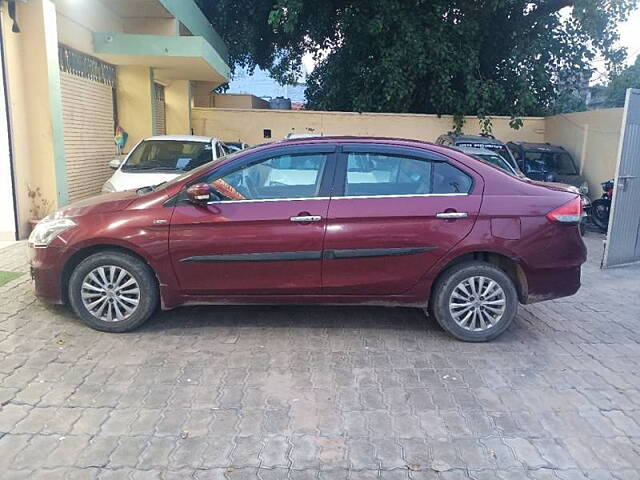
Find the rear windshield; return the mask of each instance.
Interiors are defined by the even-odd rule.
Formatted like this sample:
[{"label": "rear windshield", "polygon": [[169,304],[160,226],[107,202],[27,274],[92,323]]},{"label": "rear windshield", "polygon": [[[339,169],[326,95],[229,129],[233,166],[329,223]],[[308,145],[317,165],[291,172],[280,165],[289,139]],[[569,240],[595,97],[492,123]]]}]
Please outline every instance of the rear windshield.
[{"label": "rear windshield", "polygon": [[146,140],[139,144],[129,156],[121,170],[127,172],[137,172],[141,171],[150,172],[174,172],[179,173],[186,172],[203,165],[213,160],[211,143],[207,142],[164,140]]},{"label": "rear windshield", "polygon": [[481,154],[472,154],[472,156],[486,163],[490,164],[499,168],[503,170],[513,176],[517,175],[516,174],[512,166],[505,160],[501,156],[497,155]]},{"label": "rear windshield", "polygon": [[561,175],[577,175],[578,173],[571,157],[568,153],[562,152],[534,151],[526,151],[524,154],[524,173],[543,173],[552,172]]},{"label": "rear windshield", "polygon": [[468,147],[484,149],[496,152],[497,153],[506,160],[509,165],[513,165],[513,161],[511,156],[506,146],[502,144],[477,143],[471,142],[463,142],[461,143],[456,143],[456,146],[463,147]]}]

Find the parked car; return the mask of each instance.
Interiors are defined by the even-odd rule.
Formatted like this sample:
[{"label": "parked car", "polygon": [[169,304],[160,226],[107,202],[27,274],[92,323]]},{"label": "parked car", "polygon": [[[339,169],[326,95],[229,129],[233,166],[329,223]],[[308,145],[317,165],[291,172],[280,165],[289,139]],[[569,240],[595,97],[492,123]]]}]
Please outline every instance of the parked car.
[{"label": "parked car", "polygon": [[200,167],[154,188],[107,194],[64,207],[40,222],[28,240],[36,296],[53,302],[70,304],[79,317],[94,329],[120,333],[140,326],[161,305],[164,309],[197,304],[364,304],[423,307],[452,335],[466,341],[487,341],[500,335],[514,319],[518,305],[572,295],[579,289],[581,265],[587,254],[577,226],[581,215],[580,197],[560,184],[544,184],[512,176],[461,152],[418,141],[351,137],[327,137],[274,142],[244,150]]},{"label": "parked car", "polygon": [[519,170],[517,170],[498,153],[494,151],[482,148],[466,147],[454,147],[458,150],[466,154],[497,167],[512,175],[519,176],[523,176]]},{"label": "parked car", "polygon": [[508,142],[507,146],[513,155],[520,168],[526,176],[532,179],[549,182],[559,182],[577,187],[582,195],[588,195],[588,186],[584,176],[580,175],[575,162],[570,153],[560,146],[552,145],[548,143]]},{"label": "parked car", "polygon": [[[519,169],[515,169],[500,155],[494,151],[469,147],[453,147],[474,157],[487,162],[504,170],[513,175],[519,176],[524,179],[529,178]],[[575,193],[579,193],[581,197],[583,211],[582,220],[579,227],[581,234],[584,235],[590,212],[591,212],[591,202],[588,196],[581,193],[579,189],[575,187],[572,188],[575,188]]]},{"label": "parked car", "polygon": [[458,134],[454,132],[449,132],[438,137],[436,141],[437,144],[445,145],[454,147],[477,148],[494,151],[499,154],[517,171],[520,169],[505,143],[497,139],[491,135],[472,135]]},{"label": "parked car", "polygon": [[102,189],[103,193],[115,192],[155,185],[172,179],[184,173],[211,161],[227,155],[229,151],[225,144],[215,138],[199,136],[179,135],[152,136],[139,142],[121,163],[118,159],[110,161],[110,166],[116,170],[111,178],[105,183]]},{"label": "parked car", "polygon": [[237,142],[233,141],[234,142],[225,141],[224,144],[226,146],[229,153],[233,153],[238,151],[243,150],[249,147],[249,145],[245,143],[241,142]]}]

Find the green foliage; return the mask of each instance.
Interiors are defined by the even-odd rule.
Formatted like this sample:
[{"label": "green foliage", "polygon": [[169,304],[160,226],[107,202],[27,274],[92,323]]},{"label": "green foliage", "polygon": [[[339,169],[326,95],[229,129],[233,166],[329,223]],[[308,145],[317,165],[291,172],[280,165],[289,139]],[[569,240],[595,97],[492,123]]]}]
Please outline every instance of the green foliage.
[{"label": "green foliage", "polygon": [[[290,82],[300,76],[302,55],[310,52],[318,63],[307,81],[308,108],[325,110],[407,112],[467,115],[509,115],[515,117],[545,114],[554,106],[562,86],[587,72],[596,53],[602,55],[611,71],[617,72],[624,57],[624,51],[616,47],[616,26],[636,4],[637,0],[246,0],[198,0],[206,14],[229,45],[232,65],[265,68],[280,82]],[[563,7],[573,7],[570,16],[558,14]]]},{"label": "green foliage", "polygon": [[510,128],[514,129],[515,130],[519,130],[524,124],[522,118],[520,118],[512,117],[509,123]]},{"label": "green foliage", "polygon": [[483,135],[491,135],[492,133],[492,122],[491,117],[488,116],[483,114],[478,115],[478,116],[480,128],[480,133]]},{"label": "green foliage", "polygon": [[466,122],[464,115],[460,114],[454,114],[453,117],[453,124],[454,132],[457,134],[462,134],[464,125]]},{"label": "green foliage", "polygon": [[634,64],[630,66],[619,74],[614,76],[604,91],[605,102],[605,106],[612,107],[620,107],[624,106],[626,95],[626,90],[629,88],[640,88],[640,54],[636,59]]},{"label": "green foliage", "polygon": [[555,100],[551,107],[549,108],[547,113],[555,115],[556,114],[585,111],[587,110],[587,106],[583,98],[576,93],[569,90],[560,90],[557,95]]}]

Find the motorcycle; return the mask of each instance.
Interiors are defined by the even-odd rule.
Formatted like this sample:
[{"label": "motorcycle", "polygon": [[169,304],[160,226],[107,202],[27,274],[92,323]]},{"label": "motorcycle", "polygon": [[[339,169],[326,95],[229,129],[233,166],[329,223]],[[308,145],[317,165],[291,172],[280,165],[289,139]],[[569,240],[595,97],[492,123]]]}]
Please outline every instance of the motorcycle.
[{"label": "motorcycle", "polygon": [[579,224],[579,229],[582,236],[584,236],[586,231],[586,226],[589,220],[591,213],[592,204],[589,196],[585,193],[580,193],[583,211],[583,215],[581,220]]},{"label": "motorcycle", "polygon": [[592,223],[604,233],[607,233],[610,211],[613,195],[614,183],[613,179],[601,184],[602,188],[604,192],[601,198],[593,201],[590,210],[590,218]]}]

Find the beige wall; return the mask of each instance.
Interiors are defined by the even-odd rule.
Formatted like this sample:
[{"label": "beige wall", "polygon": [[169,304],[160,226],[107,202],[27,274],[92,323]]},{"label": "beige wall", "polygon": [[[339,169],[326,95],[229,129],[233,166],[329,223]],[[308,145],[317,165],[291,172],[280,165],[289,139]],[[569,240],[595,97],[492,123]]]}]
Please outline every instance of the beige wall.
[{"label": "beige wall", "polygon": [[157,35],[172,36],[176,36],[178,33],[178,21],[173,18],[125,18],[123,22],[124,33]]},{"label": "beige wall", "polygon": [[56,6],[59,42],[88,54],[93,54],[93,46],[92,31],[99,32],[124,32],[123,20],[98,0],[56,0]]},{"label": "beige wall", "polygon": [[270,109],[270,103],[256,96],[248,94],[221,94],[211,93],[212,90],[219,86],[216,82],[193,81],[192,83],[193,107],[210,108],[243,109]]},{"label": "beige wall", "polygon": [[191,116],[190,105],[191,101],[190,94],[190,82],[185,80],[174,80],[165,86],[166,128],[167,134],[191,134]]},{"label": "beige wall", "polygon": [[122,18],[98,0],[57,0],[56,5],[59,42],[70,47],[88,54],[94,54],[92,32],[108,32],[173,36],[178,35],[178,21],[173,18]]},{"label": "beige wall", "polygon": [[256,96],[247,94],[213,94],[212,103],[212,107],[216,108],[237,109],[270,109],[270,103]]},{"label": "beige wall", "polygon": [[576,159],[580,163],[580,167],[588,182],[592,198],[597,198],[602,191],[599,184],[614,177],[616,167],[623,113],[623,108],[616,108],[559,115],[546,118],[546,128],[545,141],[562,146],[568,150]]},{"label": "beige wall", "polygon": [[[409,138],[434,142],[439,135],[452,129],[453,120],[451,116],[443,116],[439,118],[435,115],[354,113],[306,111],[254,110],[194,108],[192,114],[192,124],[195,134],[211,135],[229,141],[242,141],[252,145],[269,141],[263,137],[263,129],[270,129],[272,133],[271,140],[281,139],[290,133],[306,133],[330,135],[365,135]],[[509,128],[509,117],[494,117],[493,122],[493,131],[495,136],[505,141],[516,140],[543,142],[545,137],[545,119],[537,117],[525,118],[523,127],[517,131]],[[465,125],[465,133],[478,133],[479,127],[476,119],[468,119]]]},{"label": "beige wall", "polygon": [[215,95],[210,92],[219,85],[213,82],[196,81],[192,81],[192,102],[194,107],[199,107],[206,108],[213,107],[213,95]]},{"label": "beige wall", "polygon": [[116,93],[119,124],[129,135],[124,151],[128,152],[141,140],[152,135],[152,87],[153,77],[150,67],[126,66],[118,66],[117,71]]},{"label": "beige wall", "polygon": [[[51,83],[56,84],[50,75],[59,75],[58,71],[52,72],[48,71],[48,60],[52,50],[45,45],[51,40],[47,36],[55,26],[55,14],[50,0],[33,0],[27,3],[18,2],[18,16],[22,33],[11,33],[12,21],[8,18],[5,7],[2,12],[4,32],[5,61],[7,65],[7,83],[12,126],[13,155],[16,180],[16,192],[18,207],[18,229],[23,236],[28,230],[27,220],[33,216],[32,211],[35,203],[39,204],[41,213],[47,213],[54,210],[57,204],[57,186],[56,182],[53,125],[54,121],[61,122],[61,111],[51,111],[50,94]],[[41,196],[36,199],[29,199],[28,189],[34,190],[39,189]]]}]

